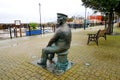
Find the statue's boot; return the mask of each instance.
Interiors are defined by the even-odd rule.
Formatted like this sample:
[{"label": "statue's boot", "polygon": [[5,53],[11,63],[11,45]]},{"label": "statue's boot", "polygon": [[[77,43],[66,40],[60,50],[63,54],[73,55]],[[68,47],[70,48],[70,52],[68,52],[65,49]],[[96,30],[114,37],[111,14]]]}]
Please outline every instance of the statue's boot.
[{"label": "statue's boot", "polygon": [[46,68],[46,65],[47,59],[43,58],[42,57],[40,62],[38,62],[36,63],[44,68]]},{"label": "statue's boot", "polygon": [[40,62],[39,62],[36,64],[43,66],[41,67],[46,67],[47,63],[48,54],[44,52],[46,51],[43,49],[42,48],[42,53]]}]

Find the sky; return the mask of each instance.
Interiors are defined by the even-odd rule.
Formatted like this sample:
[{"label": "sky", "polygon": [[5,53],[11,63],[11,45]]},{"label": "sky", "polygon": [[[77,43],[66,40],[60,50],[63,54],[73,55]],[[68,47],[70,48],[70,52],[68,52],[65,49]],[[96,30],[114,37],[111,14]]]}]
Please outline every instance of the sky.
[{"label": "sky", "polygon": [[[40,16],[39,9],[41,12],[41,21],[42,23],[51,22],[55,22],[57,18],[57,13],[63,13],[67,15],[68,15],[69,18],[73,16],[83,16],[84,18],[85,14],[85,8],[82,4],[81,0],[0,0],[0,23],[14,23],[15,20],[21,20],[21,23],[26,23],[35,22],[39,23],[40,21]],[[93,14],[93,10],[92,10],[88,8],[87,7],[86,15],[90,15]],[[40,2],[40,7],[39,5]]]}]

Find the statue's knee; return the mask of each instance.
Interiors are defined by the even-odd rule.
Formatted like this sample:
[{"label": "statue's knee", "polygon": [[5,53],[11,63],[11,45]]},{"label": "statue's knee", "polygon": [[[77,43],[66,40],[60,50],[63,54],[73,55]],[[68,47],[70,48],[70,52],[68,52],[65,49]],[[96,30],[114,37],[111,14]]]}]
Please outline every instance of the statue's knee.
[{"label": "statue's knee", "polygon": [[42,50],[42,53],[46,53],[46,49],[44,47]]},{"label": "statue's knee", "polygon": [[43,54],[49,54],[50,52],[47,48],[43,48],[42,51]]}]

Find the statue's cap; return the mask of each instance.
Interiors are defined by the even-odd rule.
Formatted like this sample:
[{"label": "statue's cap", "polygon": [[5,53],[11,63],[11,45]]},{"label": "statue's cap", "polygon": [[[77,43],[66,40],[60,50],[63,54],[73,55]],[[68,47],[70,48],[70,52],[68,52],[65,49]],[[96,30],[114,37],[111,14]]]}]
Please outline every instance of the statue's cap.
[{"label": "statue's cap", "polygon": [[69,17],[65,14],[61,13],[57,13],[57,15],[62,15],[60,16]]}]

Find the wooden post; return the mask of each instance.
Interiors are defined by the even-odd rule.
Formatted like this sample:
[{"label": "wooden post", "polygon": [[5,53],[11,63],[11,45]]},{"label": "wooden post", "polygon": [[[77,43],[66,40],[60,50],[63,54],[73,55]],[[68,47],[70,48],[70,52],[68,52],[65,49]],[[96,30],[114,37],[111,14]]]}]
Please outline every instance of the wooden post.
[{"label": "wooden post", "polygon": [[17,38],[17,26],[15,24],[15,35]]},{"label": "wooden post", "polygon": [[21,25],[19,27],[20,33],[20,37],[22,37]]},{"label": "wooden post", "polygon": [[10,35],[11,40],[12,38],[12,36],[11,25],[9,27]]}]

